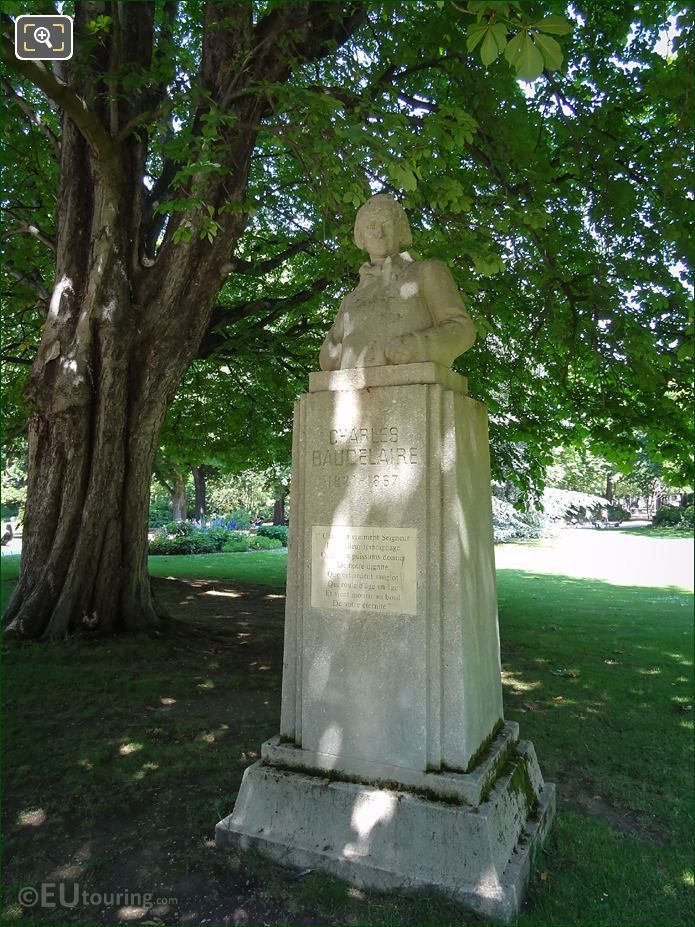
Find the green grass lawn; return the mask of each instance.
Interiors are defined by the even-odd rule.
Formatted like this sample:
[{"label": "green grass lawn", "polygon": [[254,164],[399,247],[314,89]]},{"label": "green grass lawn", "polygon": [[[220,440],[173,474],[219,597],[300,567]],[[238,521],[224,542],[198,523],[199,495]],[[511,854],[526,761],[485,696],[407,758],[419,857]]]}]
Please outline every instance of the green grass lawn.
[{"label": "green grass lawn", "polygon": [[149,574],[155,577],[218,580],[226,581],[230,580],[274,587],[284,587],[286,580],[287,558],[287,548],[277,550],[222,554],[205,554],[189,556],[154,556],[149,558]]},{"label": "green grass lawn", "polygon": [[[186,556],[153,556],[149,558],[149,572],[152,577],[178,579],[176,578],[228,581],[236,581],[273,587],[285,587],[288,550],[284,548],[279,550],[223,554],[205,554]],[[19,573],[20,555],[3,556],[0,565],[0,577],[3,581],[0,591],[0,606],[4,608]]]},{"label": "green grass lawn", "polygon": [[[427,892],[413,898],[359,892],[317,872],[289,882],[283,869],[252,856],[216,853],[209,842],[215,822],[231,809],[243,769],[256,758],[261,741],[277,732],[282,655],[282,597],[286,552],[150,558],[150,570],[171,613],[186,620],[165,636],[67,642],[60,645],[11,644],[4,647],[4,731],[6,899],[3,923],[37,923],[15,901],[19,888],[66,865],[78,866],[80,880],[91,887],[161,885],[185,900],[159,923],[220,923],[225,916],[250,923],[295,924],[451,925],[482,924],[452,903]],[[559,808],[555,833],[531,883],[522,925],[609,925],[673,927],[692,924],[693,678],[692,595],[681,587],[626,584],[625,562],[636,548],[624,534],[577,533],[572,543],[612,545],[622,584],[571,575],[581,571],[576,548],[564,572],[544,572],[552,551],[536,545],[537,570],[528,569],[529,546],[518,547],[525,569],[512,568],[516,551],[506,548],[498,581],[506,717],[520,722],[521,736],[534,742],[545,777],[557,783]],[[42,923],[115,923],[114,915],[76,910],[48,913]],[[654,555],[670,561],[693,551],[686,540],[654,540]],[[3,596],[14,583],[18,558],[3,557]]]},{"label": "green grass lawn", "polygon": [[621,527],[608,529],[611,531],[617,531],[634,535],[652,538],[687,539],[692,539],[693,535],[692,529],[684,528],[679,526],[673,527],[666,526],[638,525],[630,527],[629,523],[624,523]]},{"label": "green grass lawn", "polygon": [[546,778],[556,782],[560,798],[556,845],[546,858],[547,880],[533,884],[534,911],[521,920],[526,924],[588,924],[670,925],[691,923],[692,863],[692,597],[676,588],[630,588],[563,576],[503,570],[498,579],[506,716],[520,723],[522,737],[533,740]]}]

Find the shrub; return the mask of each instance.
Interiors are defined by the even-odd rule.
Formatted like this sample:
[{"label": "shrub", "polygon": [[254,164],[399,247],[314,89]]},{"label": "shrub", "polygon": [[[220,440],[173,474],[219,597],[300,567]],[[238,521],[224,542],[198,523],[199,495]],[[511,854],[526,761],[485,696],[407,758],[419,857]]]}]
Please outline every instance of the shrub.
[{"label": "shrub", "polygon": [[222,547],[222,552],[229,553],[245,552],[248,548],[247,540],[244,538],[239,537],[239,538],[228,540]]},{"label": "shrub", "polygon": [[278,549],[283,546],[282,542],[276,538],[271,538],[260,535],[250,536],[248,540],[248,545],[249,549],[260,550],[265,550]]},{"label": "shrub", "polygon": [[695,526],[695,510],[692,504],[682,510],[682,515],[680,524],[681,528],[692,531]]},{"label": "shrub", "polygon": [[167,537],[157,536],[149,541],[148,549],[150,555],[163,555],[171,553],[171,542]]},{"label": "shrub", "polygon": [[520,539],[534,539],[543,535],[539,517],[536,513],[523,513],[516,510],[510,503],[493,496],[492,500],[493,516],[493,525],[494,539],[496,543]]},{"label": "shrub", "polygon": [[244,533],[236,532],[228,532],[227,541],[235,541],[247,543],[248,541],[248,535]]},{"label": "shrub", "polygon": [[613,505],[609,505],[607,509],[608,520],[612,522],[619,521],[626,521],[631,519],[631,514],[627,509],[620,505],[615,504]]},{"label": "shrub", "polygon": [[196,532],[198,528],[194,523],[186,521],[169,521],[163,526],[166,530],[166,533],[171,536],[189,536]]},{"label": "shrub", "polygon": [[150,505],[148,521],[148,526],[149,530],[155,530],[167,524],[171,519],[171,508],[168,500],[157,500]]},{"label": "shrub", "polygon": [[233,538],[240,536],[223,527],[199,528],[195,535],[195,536],[202,535],[216,542],[219,542],[220,548],[228,541]]},{"label": "shrub", "polygon": [[287,546],[288,540],[288,526],[272,525],[263,525],[258,528],[257,532],[257,536],[261,536],[279,540],[283,546]]},{"label": "shrub", "polygon": [[198,554],[219,552],[226,538],[226,532],[224,537],[211,536],[209,532],[199,531],[186,535],[180,535],[172,538],[159,536],[149,542],[149,553],[153,555]]},{"label": "shrub", "polygon": [[663,505],[658,510],[651,521],[654,526],[675,526],[680,524],[684,510],[672,505]]},{"label": "shrub", "polygon": [[198,548],[196,539],[192,538],[179,536],[174,538],[164,537],[158,537],[149,542],[149,553],[152,555],[164,555],[191,554],[201,552]]},{"label": "shrub", "polygon": [[240,509],[239,509],[228,512],[230,513],[224,518],[225,526],[231,529],[248,530],[250,526],[250,516],[246,510]]},{"label": "shrub", "polygon": [[215,515],[211,518],[210,523],[211,527],[218,528],[223,528],[228,531],[244,530],[248,530],[250,523],[250,519],[247,513],[243,510],[236,510],[224,515]]}]

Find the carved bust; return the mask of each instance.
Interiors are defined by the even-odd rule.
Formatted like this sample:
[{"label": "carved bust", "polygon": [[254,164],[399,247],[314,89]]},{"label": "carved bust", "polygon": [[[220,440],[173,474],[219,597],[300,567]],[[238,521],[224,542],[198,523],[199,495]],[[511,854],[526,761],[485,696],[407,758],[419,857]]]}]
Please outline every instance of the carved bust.
[{"label": "carved bust", "polygon": [[402,207],[390,196],[381,194],[373,197],[358,210],[354,232],[356,245],[369,253],[369,260],[360,269],[360,281],[357,287],[342,300],[336,319],[320,351],[321,370],[331,370],[433,361],[447,367],[475,342],[475,329],[450,272],[443,262],[436,260],[414,261],[406,250],[412,242],[408,219]]}]

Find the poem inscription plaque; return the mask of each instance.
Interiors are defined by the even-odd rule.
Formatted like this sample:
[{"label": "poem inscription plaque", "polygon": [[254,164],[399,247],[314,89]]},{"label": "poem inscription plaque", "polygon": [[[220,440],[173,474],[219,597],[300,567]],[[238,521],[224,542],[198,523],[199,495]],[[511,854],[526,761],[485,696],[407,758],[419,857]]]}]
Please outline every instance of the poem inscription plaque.
[{"label": "poem inscription plaque", "polygon": [[368,611],[383,614],[416,614],[416,528],[351,527],[347,526],[312,526],[311,606],[315,608],[342,610]]}]

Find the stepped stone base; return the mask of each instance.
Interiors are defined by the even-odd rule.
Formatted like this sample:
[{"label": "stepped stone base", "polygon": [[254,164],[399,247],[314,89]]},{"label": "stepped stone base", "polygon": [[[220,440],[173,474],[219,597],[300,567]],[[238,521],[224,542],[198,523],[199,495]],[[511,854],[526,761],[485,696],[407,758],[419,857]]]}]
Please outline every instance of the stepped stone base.
[{"label": "stepped stone base", "polygon": [[[534,856],[548,832],[555,811],[555,786],[542,780],[532,743],[515,741],[515,725],[508,725],[492,746],[485,764],[499,771],[494,781],[486,783],[479,805],[467,803],[461,796],[479,791],[480,774],[455,774],[459,780],[475,779],[455,792],[449,786],[413,789],[342,780],[333,775],[277,767],[261,760],[246,770],[233,813],[216,825],[216,846],[254,850],[285,866],[315,868],[331,873],[358,887],[380,890],[439,889],[481,915],[507,923],[518,914]],[[278,753],[277,743],[272,740],[265,754]],[[436,786],[438,774],[426,776]],[[514,742],[510,751],[510,733]]]}]

